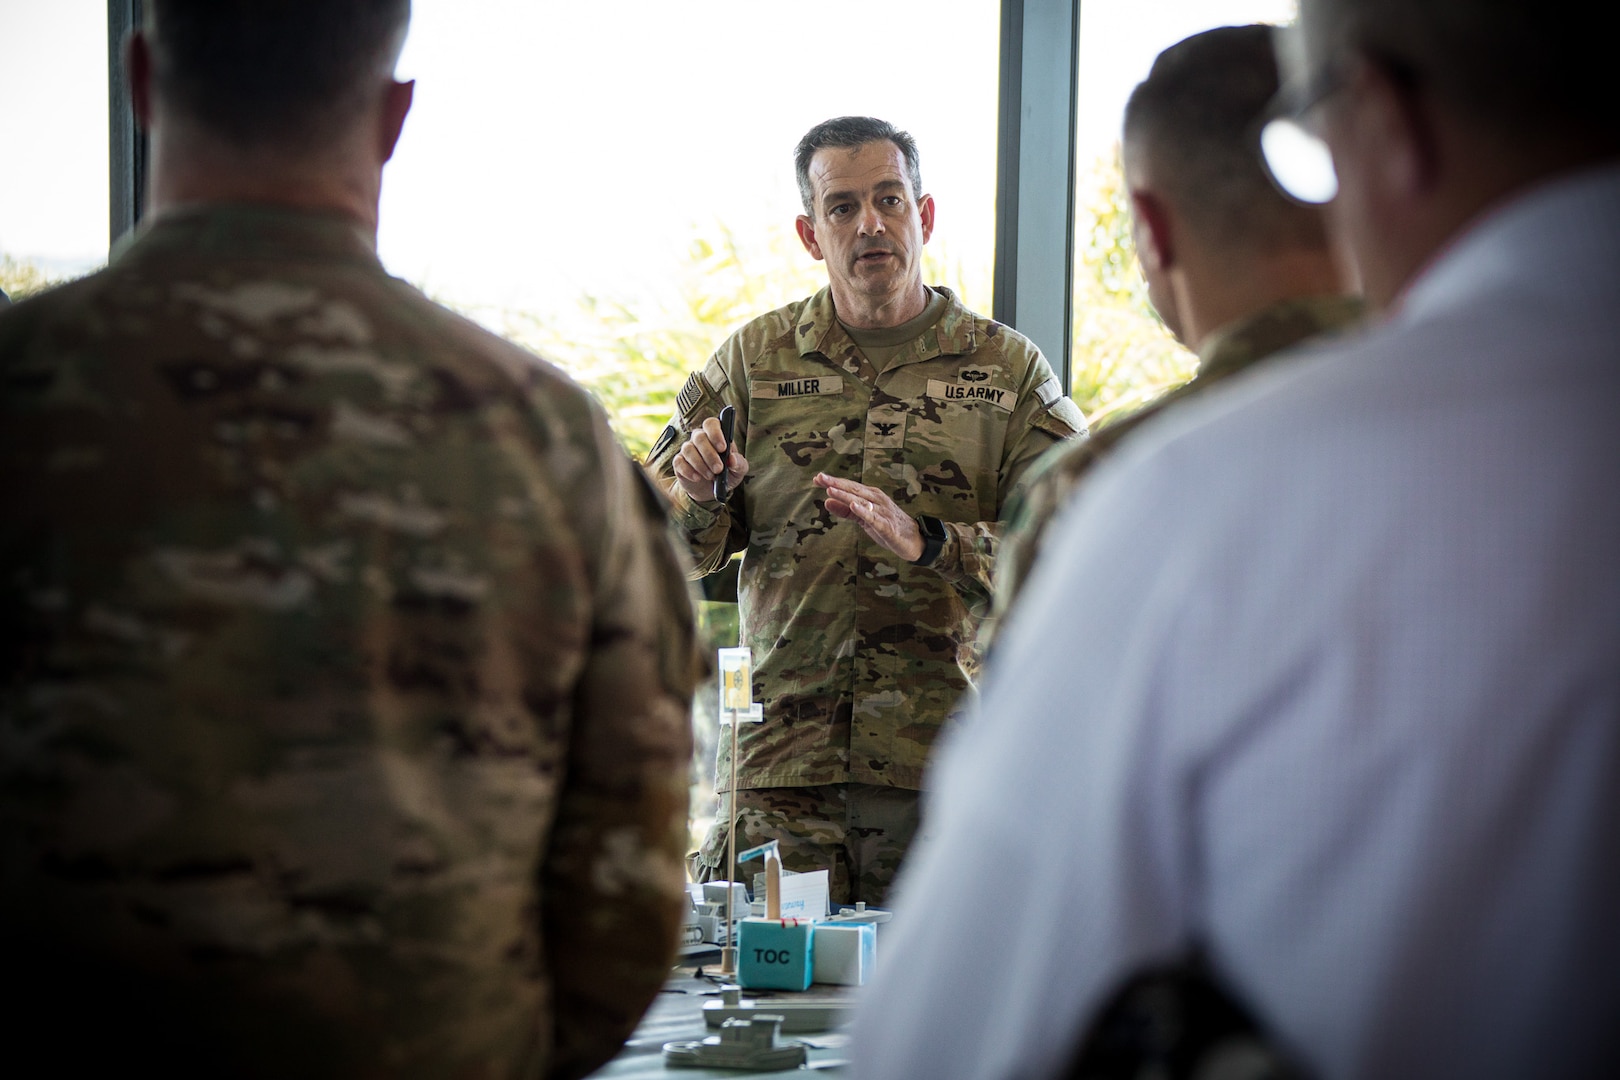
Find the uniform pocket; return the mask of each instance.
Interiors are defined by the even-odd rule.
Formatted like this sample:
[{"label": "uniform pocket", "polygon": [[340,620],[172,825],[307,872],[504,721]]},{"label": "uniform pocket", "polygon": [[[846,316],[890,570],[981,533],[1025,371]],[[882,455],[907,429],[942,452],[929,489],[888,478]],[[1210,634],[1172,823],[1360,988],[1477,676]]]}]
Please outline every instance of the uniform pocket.
[{"label": "uniform pocket", "polygon": [[715,822],[710,826],[698,851],[689,856],[689,864],[694,880],[699,881],[717,880],[726,860],[729,810],[723,801]]}]

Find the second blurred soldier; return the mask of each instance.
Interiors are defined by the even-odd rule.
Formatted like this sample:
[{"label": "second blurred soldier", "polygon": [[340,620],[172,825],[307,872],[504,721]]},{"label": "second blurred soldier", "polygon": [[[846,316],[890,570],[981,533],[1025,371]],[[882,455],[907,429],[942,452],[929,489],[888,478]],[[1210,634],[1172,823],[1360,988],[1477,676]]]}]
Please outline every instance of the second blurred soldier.
[{"label": "second blurred soldier", "polygon": [[1034,467],[1026,494],[1011,508],[996,573],[995,612],[1005,616],[1027,579],[1051,520],[1093,464],[1148,418],[1281,350],[1352,325],[1361,313],[1347,261],[1332,246],[1323,209],[1290,201],[1272,184],[1254,150],[1254,136],[1279,84],[1270,26],[1223,27],[1195,35],[1164,51],[1128,101],[1124,118],[1123,152],[1137,254],[1152,302],[1172,334],[1200,357],[1194,380],[1134,413],[1098,427],[1090,439],[1058,447]]}]

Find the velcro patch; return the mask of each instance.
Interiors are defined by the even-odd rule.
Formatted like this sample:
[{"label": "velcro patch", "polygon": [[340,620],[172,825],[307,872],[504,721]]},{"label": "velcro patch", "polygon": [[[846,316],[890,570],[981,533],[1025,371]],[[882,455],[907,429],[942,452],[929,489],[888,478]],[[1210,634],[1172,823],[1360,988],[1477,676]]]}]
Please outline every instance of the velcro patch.
[{"label": "velcro patch", "polygon": [[752,382],[750,393],[751,398],[775,399],[808,396],[834,395],[843,393],[843,380],[841,376],[817,376],[777,382]]},{"label": "velcro patch", "polygon": [[643,464],[650,464],[658,460],[674,443],[679,436],[679,430],[672,424],[665,427],[659,438],[647,454]]},{"label": "velcro patch", "polygon": [[711,357],[703,371],[703,377],[715,393],[719,394],[726,385],[728,381],[725,370],[718,357]]},{"label": "velcro patch", "polygon": [[981,383],[958,382],[930,379],[927,384],[927,393],[930,397],[952,401],[983,401],[1007,412],[1011,412],[1016,402],[1016,395],[1010,390]]},{"label": "velcro patch", "polygon": [[1055,376],[1046,380],[1036,388],[1035,393],[1044,407],[1049,407],[1056,401],[1063,396],[1059,382]]}]

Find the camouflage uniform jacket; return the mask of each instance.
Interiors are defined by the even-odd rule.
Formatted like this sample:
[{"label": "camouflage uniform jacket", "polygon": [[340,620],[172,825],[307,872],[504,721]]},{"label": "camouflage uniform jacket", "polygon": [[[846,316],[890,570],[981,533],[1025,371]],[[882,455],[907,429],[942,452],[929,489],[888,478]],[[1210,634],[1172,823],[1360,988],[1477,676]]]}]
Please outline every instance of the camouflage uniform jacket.
[{"label": "camouflage uniform jacket", "polygon": [[[1009,328],[973,314],[952,297],[940,321],[893,357],[881,373],[873,368],[837,319],[827,290],[756,319],[730,337],[680,392],[676,415],[647,462],[670,491],[701,572],[711,571],[740,549],[739,597],[743,643],[753,648],[755,695],[764,705],[765,723],[740,730],[740,787],[804,786],[848,782],[918,789],[932,740],[973,674],[977,616],[987,609],[1000,512],[1029,465],[1055,442],[1081,433],[1084,421],[1033,344]],[[932,567],[913,566],[866,537],[859,525],[832,517],[812,479],[820,471],[885,489],[907,513],[933,515],[947,524],[948,539]],[[692,501],[674,479],[672,459],[689,432],[728,403],[737,409],[735,446],[749,461],[749,475],[725,505]],[[729,740],[722,738],[718,777],[728,776]]]},{"label": "camouflage uniform jacket", "polygon": [[1340,332],[1359,320],[1362,310],[1359,299],[1327,296],[1289,300],[1215,331],[1204,343],[1194,379],[1119,420],[1099,426],[1087,441],[1055,449],[1036,464],[1019,496],[1010,507],[997,570],[993,617],[985,622],[986,639],[1017,598],[1043,543],[1047,527],[1092,465],[1138,426],[1178,400],[1197,393],[1267,357],[1310,338]]},{"label": "camouflage uniform jacket", "polygon": [[557,370],[440,308],[381,269],[369,237],[341,218],[266,208],[191,208],[147,226],[101,273],[15,306],[0,317],[0,623],[0,829],[5,875],[0,915],[9,979],[39,1002],[37,1021],[78,1017],[88,1024],[49,1052],[116,1037],[133,1058],[168,1039],[184,1050],[163,1067],[225,1075],[581,1076],[612,1056],[666,976],[681,914],[695,654],[686,570],[656,493],[616,444],[598,407]]}]

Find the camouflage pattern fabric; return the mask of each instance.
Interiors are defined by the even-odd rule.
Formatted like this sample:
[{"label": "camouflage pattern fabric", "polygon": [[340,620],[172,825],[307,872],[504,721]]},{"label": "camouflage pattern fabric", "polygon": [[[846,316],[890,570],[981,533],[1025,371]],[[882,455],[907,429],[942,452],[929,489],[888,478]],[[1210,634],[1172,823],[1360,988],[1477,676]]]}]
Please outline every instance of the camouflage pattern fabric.
[{"label": "camouflage pattern fabric", "polygon": [[[873,906],[882,906],[905,854],[918,830],[919,796],[916,791],[858,784],[738,790],[738,851],[773,839],[778,840],[784,869],[801,873],[827,869],[832,902],[848,905],[862,900]],[[728,869],[729,794],[722,794],[719,814],[700,848],[689,860],[691,876],[698,881],[726,880]],[[751,881],[761,863],[755,861],[738,867],[738,880]]]},{"label": "camouflage pattern fabric", "polygon": [[1117,421],[1100,425],[1087,441],[1059,447],[1036,464],[1019,495],[1010,506],[998,564],[992,617],[984,622],[982,637],[986,648],[993,631],[1015,602],[1041,549],[1049,524],[1096,461],[1110,452],[1125,436],[1169,406],[1197,393],[1273,354],[1307,340],[1345,330],[1359,321],[1363,310],[1359,299],[1323,296],[1288,300],[1210,334],[1201,351],[1199,367],[1194,379]]},{"label": "camouflage pattern fabric", "polygon": [[698,673],[684,556],[672,544],[657,493],[617,446],[598,407],[555,369],[442,309],[381,269],[368,237],[340,218],[241,207],[188,210],[147,227],[102,273],[12,307],[0,319],[0,471],[6,515],[0,530],[0,842],[4,843],[2,927],[14,1055],[30,1041],[57,1066],[105,1055],[125,1066],[159,1057],[163,1076],[581,1076],[612,1056],[668,973],[683,901],[691,695]]},{"label": "camouflage pattern fabric", "polygon": [[[937,323],[876,370],[844,330],[827,290],[756,319],[728,339],[682,389],[675,415],[646,463],[670,493],[701,573],[712,571],[740,550],[739,597],[742,642],[753,650],[755,696],[764,705],[764,724],[744,726],[739,747],[738,786],[751,788],[851,782],[917,789],[932,740],[976,670],[975,633],[978,616],[987,610],[1001,511],[1026,470],[1048,447],[1082,432],[1084,422],[1035,346],[1013,330],[971,313],[945,290],[949,306]],[[860,526],[832,517],[812,479],[819,470],[886,490],[902,509],[946,521],[949,535],[934,565],[915,567],[867,538]],[[729,404],[736,408],[735,444],[750,462],[750,474],[725,504],[692,501],[674,479],[672,460],[691,430]],[[717,776],[729,776],[729,740],[722,739]]]}]

